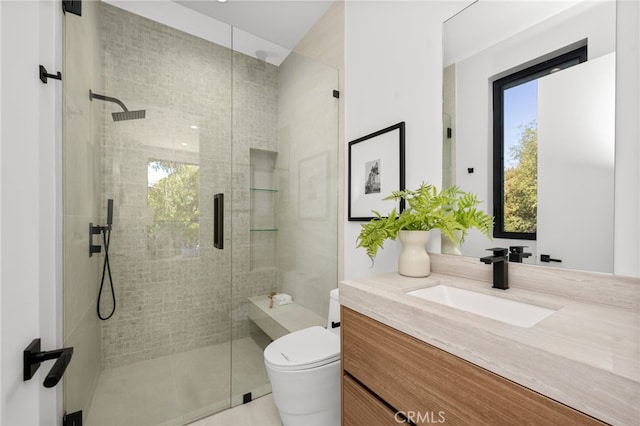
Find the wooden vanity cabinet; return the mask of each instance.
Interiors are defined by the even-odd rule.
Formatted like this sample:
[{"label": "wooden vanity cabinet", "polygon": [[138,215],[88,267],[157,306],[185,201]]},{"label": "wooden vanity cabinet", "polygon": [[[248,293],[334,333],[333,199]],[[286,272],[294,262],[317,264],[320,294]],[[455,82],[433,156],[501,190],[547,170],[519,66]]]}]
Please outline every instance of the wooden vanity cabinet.
[{"label": "wooden vanity cabinet", "polygon": [[403,415],[415,424],[482,425],[602,425],[599,421],[571,408],[390,327],[345,307],[341,307],[342,363],[342,426],[361,425],[399,425]]}]

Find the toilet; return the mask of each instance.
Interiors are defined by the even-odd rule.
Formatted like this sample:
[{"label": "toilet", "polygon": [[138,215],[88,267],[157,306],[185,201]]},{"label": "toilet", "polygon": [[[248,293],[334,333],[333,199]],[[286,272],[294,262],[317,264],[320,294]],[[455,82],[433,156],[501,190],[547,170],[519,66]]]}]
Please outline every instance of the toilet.
[{"label": "toilet", "polygon": [[340,316],[338,296],[338,288],[330,291],[330,299],[327,328],[315,326],[296,331],[277,339],[268,345],[264,352],[265,365],[272,387],[272,395],[284,426],[302,425],[307,426],[325,426],[340,425],[340,330],[339,326]]}]

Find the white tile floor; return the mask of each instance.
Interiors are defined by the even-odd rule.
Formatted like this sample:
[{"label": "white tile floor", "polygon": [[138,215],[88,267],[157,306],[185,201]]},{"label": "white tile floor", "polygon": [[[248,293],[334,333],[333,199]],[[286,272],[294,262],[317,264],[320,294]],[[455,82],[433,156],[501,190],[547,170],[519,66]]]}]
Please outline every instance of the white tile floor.
[{"label": "white tile floor", "polygon": [[232,358],[230,342],[106,370],[101,373],[91,406],[86,417],[86,425],[91,426],[109,426],[182,425],[230,406],[240,404],[243,394],[251,391],[254,399],[271,392],[264,364],[262,350],[250,337],[233,341],[233,384],[229,383],[229,366]]},{"label": "white tile floor", "polygon": [[203,419],[190,424],[189,426],[281,426],[282,424],[277,409],[274,404],[271,393],[246,404],[238,406]]}]

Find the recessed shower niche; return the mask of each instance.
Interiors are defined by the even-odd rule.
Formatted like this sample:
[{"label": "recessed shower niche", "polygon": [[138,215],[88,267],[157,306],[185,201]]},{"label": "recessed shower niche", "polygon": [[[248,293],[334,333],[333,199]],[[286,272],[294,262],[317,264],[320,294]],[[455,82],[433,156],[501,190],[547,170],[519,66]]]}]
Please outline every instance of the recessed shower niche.
[{"label": "recessed shower niche", "polygon": [[277,152],[254,149],[250,149],[250,255],[251,269],[255,270],[263,268],[275,268],[277,264],[277,233],[278,229],[277,204],[279,198],[278,181],[276,170]]}]

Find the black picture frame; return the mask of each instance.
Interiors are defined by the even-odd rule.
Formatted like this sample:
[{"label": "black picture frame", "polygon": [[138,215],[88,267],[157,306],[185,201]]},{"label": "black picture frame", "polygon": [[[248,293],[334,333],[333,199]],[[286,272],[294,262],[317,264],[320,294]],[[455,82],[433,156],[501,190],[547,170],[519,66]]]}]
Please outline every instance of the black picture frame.
[{"label": "black picture frame", "polygon": [[405,209],[404,201],[382,200],[393,191],[405,190],[405,122],[403,121],[352,141],[348,143],[348,221],[370,221],[374,217],[371,211],[376,211],[384,216],[390,212],[395,207],[399,213]]}]

